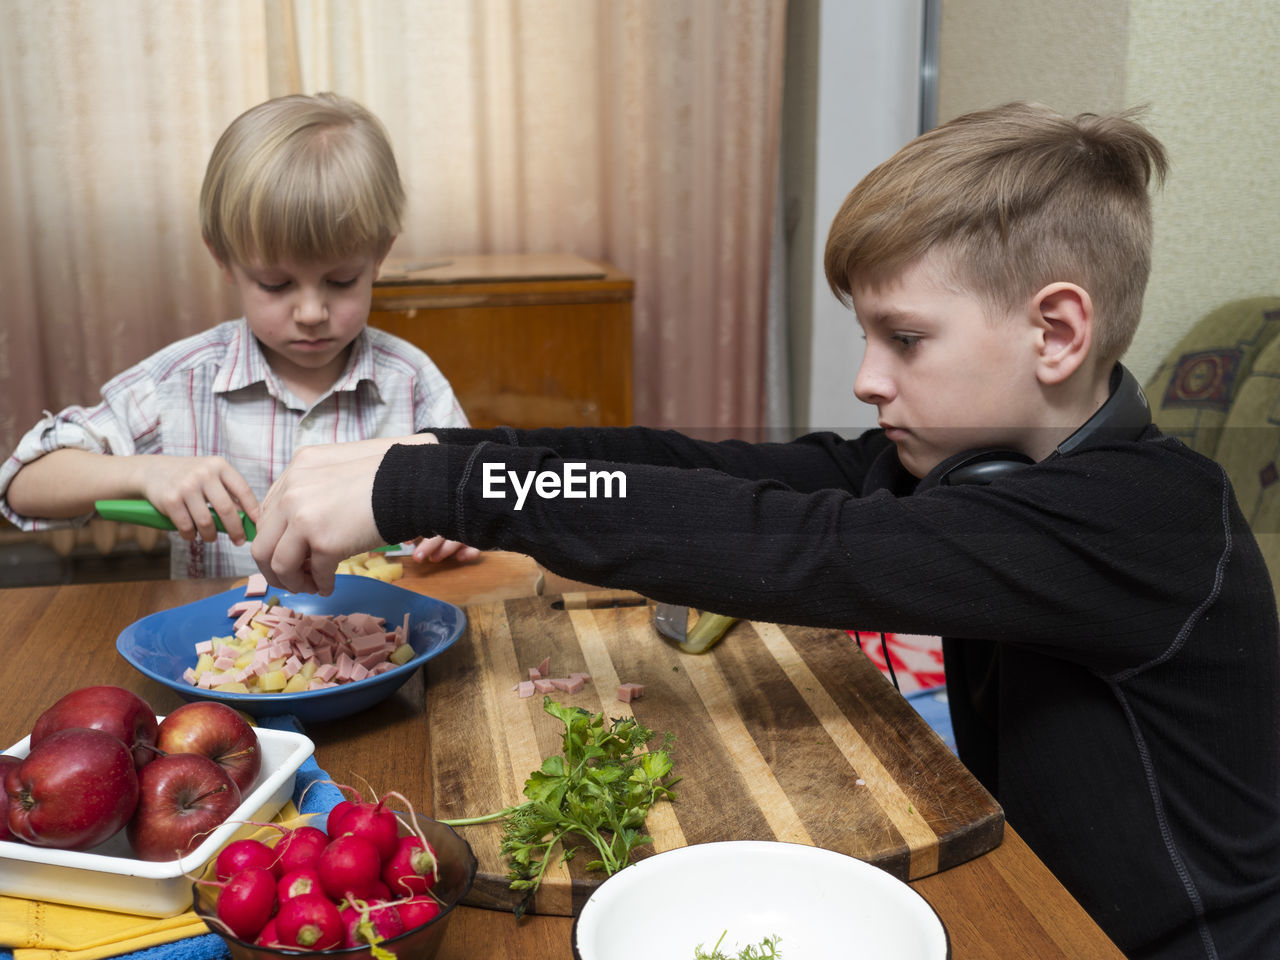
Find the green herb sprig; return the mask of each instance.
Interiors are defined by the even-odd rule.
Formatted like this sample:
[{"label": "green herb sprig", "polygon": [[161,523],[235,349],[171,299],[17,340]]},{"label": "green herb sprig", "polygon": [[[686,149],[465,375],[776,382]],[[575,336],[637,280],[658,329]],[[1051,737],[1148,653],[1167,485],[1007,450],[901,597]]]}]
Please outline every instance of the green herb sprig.
[{"label": "green herb sprig", "polygon": [[748,945],[732,958],[722,952],[720,948],[727,934],[726,929],[717,941],[711,953],[707,953],[700,944],[696,949],[693,960],[780,960],[781,954],[776,947],[782,938],[776,935],[764,938],[759,945]]},{"label": "green herb sprig", "polygon": [[515,908],[517,918],[524,913],[552,861],[553,850],[559,843],[563,862],[572,858],[577,850],[565,841],[575,834],[589,842],[599,856],[585,867],[611,875],[629,864],[632,850],[653,840],[642,832],[646,815],[658,799],[674,800],[671,748],[676,738],[667,732],[658,750],[644,750],[655,733],[632,718],[606,719],[581,708],[563,705],[546,696],[543,703],[544,710],[564,723],[563,755],[549,757],[528,777],[523,792],[528,801],[484,816],[442,821],[454,827],[504,820],[501,850],[510,865],[510,889],[528,891]]}]

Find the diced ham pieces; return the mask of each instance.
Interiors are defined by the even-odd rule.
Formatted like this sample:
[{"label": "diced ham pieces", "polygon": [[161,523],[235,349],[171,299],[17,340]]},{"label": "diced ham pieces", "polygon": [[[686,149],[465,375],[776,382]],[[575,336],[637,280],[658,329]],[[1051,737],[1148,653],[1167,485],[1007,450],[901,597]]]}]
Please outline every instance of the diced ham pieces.
[{"label": "diced ham pieces", "polygon": [[583,672],[575,672],[566,677],[550,677],[550,657],[545,657],[538,666],[527,668],[529,680],[519,682],[511,689],[522,698],[528,697],[536,693],[551,693],[557,691],[568,693],[577,693],[591,680],[590,674]]},{"label": "diced ham pieces", "polygon": [[637,683],[623,683],[618,686],[617,691],[617,700],[621,702],[628,703],[640,698],[644,693],[644,685]]},{"label": "diced ham pieces", "polygon": [[276,691],[282,674],[286,679],[288,692],[328,688],[342,683],[355,682],[396,668],[414,655],[409,643],[410,615],[406,612],[403,622],[390,630],[383,618],[361,612],[332,616],[302,613],[279,604],[269,606],[255,597],[266,593],[265,576],[260,584],[252,577],[244,598],[228,608],[229,635],[198,641],[194,646],[198,663],[184,672],[184,681],[208,690],[230,683],[243,683],[252,692],[267,692],[258,682],[274,677]]}]

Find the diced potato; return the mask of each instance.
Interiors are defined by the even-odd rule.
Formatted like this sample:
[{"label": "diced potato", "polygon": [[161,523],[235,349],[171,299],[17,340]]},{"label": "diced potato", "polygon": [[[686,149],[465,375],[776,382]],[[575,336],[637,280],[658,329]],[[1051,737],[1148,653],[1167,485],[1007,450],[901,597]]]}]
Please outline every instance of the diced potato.
[{"label": "diced potato", "polygon": [[366,557],[364,564],[366,568],[371,570],[377,567],[387,565],[389,560],[381,553],[368,553]]},{"label": "diced potato", "polygon": [[366,575],[373,578],[388,582],[398,579],[403,575],[403,568],[401,564],[384,563],[381,565],[369,567]]},{"label": "diced potato", "polygon": [[265,692],[278,692],[284,690],[288,682],[288,678],[283,670],[272,670],[262,675],[259,679],[259,686]]},{"label": "diced potato", "polygon": [[308,690],[310,682],[310,678],[305,676],[301,671],[288,679],[283,689],[283,693],[289,693],[304,692]]},{"label": "diced potato", "polygon": [[409,643],[404,643],[395,649],[389,657],[390,661],[398,665],[402,665],[410,660],[416,654],[413,648]]},{"label": "diced potato", "polygon": [[251,692],[245,684],[237,681],[233,681],[221,685],[215,686],[212,689],[218,692],[231,693],[247,693]]}]

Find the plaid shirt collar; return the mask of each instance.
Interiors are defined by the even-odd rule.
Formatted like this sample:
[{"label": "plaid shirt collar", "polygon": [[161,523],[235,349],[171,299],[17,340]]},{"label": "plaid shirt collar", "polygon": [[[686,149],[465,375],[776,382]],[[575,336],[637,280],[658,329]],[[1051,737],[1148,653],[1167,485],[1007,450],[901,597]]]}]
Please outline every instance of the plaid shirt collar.
[{"label": "plaid shirt collar", "polygon": [[[228,341],[224,361],[213,383],[213,393],[224,394],[262,383],[270,395],[285,404],[296,403],[296,399],[280,381],[270,367],[260,344],[249,328],[246,320],[242,318],[236,325],[232,338]],[[372,347],[364,329],[354,340],[345,369],[331,387],[316,403],[333,393],[344,391],[356,391],[363,382],[377,395]]]}]

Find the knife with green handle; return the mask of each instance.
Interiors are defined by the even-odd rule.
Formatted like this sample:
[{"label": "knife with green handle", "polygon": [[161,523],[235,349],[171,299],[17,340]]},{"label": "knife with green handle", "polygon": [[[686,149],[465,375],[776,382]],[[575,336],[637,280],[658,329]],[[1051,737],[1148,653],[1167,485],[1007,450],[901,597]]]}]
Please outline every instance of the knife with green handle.
[{"label": "knife with green handle", "polygon": [[[175,524],[149,501],[141,499],[108,499],[95,501],[95,511],[104,519],[171,531],[176,530]],[[256,526],[243,510],[239,512],[247,540],[252,541],[256,535]],[[216,529],[225,533],[223,522],[216,512],[211,511]],[[398,549],[402,544],[389,544],[374,549],[372,552],[382,552]]]},{"label": "knife with green handle", "polygon": [[[147,500],[137,499],[117,499],[115,500],[96,500],[94,506],[98,514],[105,519],[169,531],[176,530],[176,526],[170,519]],[[239,512],[247,540],[253,540],[256,535],[256,526],[243,510]],[[211,511],[216,530],[226,533],[223,522],[216,512]]]}]

